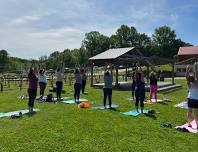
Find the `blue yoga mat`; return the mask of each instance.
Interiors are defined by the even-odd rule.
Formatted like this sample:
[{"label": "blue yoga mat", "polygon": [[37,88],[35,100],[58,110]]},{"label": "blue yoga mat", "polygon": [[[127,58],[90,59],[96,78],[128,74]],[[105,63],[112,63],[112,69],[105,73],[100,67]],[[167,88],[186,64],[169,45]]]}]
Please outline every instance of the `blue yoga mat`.
[{"label": "blue yoga mat", "polygon": [[[97,109],[101,110],[105,110],[104,106],[102,105],[93,107],[91,108],[95,110]],[[116,108],[120,106],[119,105],[113,104],[111,106],[112,108]],[[109,105],[106,105],[106,109],[109,109],[110,108]]]},{"label": "blue yoga mat", "polygon": [[[25,109],[26,110],[20,110],[11,112],[1,113],[0,114],[0,118],[7,117],[9,117],[13,115],[18,115],[20,111],[22,114],[26,114],[29,113],[29,110]],[[35,109],[32,111],[39,111],[39,109]]]},{"label": "blue yoga mat", "polygon": [[[60,102],[62,102],[68,104],[75,104],[75,100],[73,99],[71,100],[64,100]],[[88,101],[87,99],[79,99],[79,102],[83,102]]]},{"label": "blue yoga mat", "polygon": [[[141,112],[140,114],[141,110],[139,110],[139,114],[136,109],[131,111],[125,112],[120,112],[123,114],[129,116],[134,116],[135,117],[141,114]],[[143,110],[143,113],[148,113],[148,110]]]}]

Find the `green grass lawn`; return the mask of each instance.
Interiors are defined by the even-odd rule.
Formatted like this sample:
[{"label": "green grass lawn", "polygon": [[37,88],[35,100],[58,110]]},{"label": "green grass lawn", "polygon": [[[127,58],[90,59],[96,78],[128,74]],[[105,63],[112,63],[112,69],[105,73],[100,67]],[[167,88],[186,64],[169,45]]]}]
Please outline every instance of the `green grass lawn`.
[{"label": "green grass lawn", "polygon": [[[124,151],[139,152],[181,152],[197,152],[198,148],[198,134],[184,133],[179,132],[174,129],[161,128],[160,125],[164,122],[170,122],[176,125],[181,124],[186,122],[186,110],[172,107],[173,105],[182,101],[185,100],[187,92],[185,80],[177,80],[177,83],[182,84],[183,88],[177,91],[164,95],[173,101],[168,105],[156,104],[144,106],[148,109],[154,109],[160,113],[156,120],[143,115],[138,117],[123,116],[120,112],[134,109],[134,103],[126,100],[125,98],[130,97],[131,93],[130,91],[113,91],[113,103],[120,105],[117,111],[106,110],[78,109],[76,105],[68,105],[60,103],[56,104],[50,103],[35,103],[35,107],[41,110],[32,117],[25,116],[21,119],[0,118],[0,151],[4,152],[9,151],[33,151],[31,152],[47,151],[51,152],[58,151],[62,152],[77,151],[83,151],[90,152],[94,151],[103,152],[103,151],[110,152]],[[0,112],[14,111],[21,109],[27,109],[27,100],[16,99],[20,92],[17,89],[16,92],[10,92],[0,93]],[[102,104],[103,95],[101,89],[96,89],[87,87],[89,94],[82,97],[96,102],[96,104]],[[67,94],[73,88],[69,86],[65,86],[64,89],[68,92],[63,96],[72,96]],[[162,97],[162,93],[158,96]]]}]

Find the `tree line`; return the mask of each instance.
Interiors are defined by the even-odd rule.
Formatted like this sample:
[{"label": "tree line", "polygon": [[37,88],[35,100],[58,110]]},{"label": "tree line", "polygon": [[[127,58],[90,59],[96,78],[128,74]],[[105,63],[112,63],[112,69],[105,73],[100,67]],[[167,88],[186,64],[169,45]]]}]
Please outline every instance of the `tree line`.
[{"label": "tree line", "polygon": [[[83,39],[81,47],[78,49],[66,49],[62,51],[59,50],[54,52],[48,56],[41,56],[37,62],[40,65],[48,69],[55,69],[60,63],[64,62],[67,68],[71,68],[76,66],[74,65],[88,65],[88,58],[98,54],[111,48],[133,47],[137,47],[145,56],[158,56],[166,58],[173,58],[177,54],[179,47],[186,46],[190,46],[191,44],[185,42],[177,38],[175,30],[174,30],[167,26],[164,26],[156,28],[153,34],[149,37],[147,34],[138,32],[134,26],[130,27],[126,25],[121,25],[113,35],[109,36],[104,35],[97,31],[92,31],[85,34],[85,38]],[[0,70],[2,70],[2,67],[8,67],[15,70],[19,70],[21,68],[27,68],[31,63],[32,61],[13,57],[9,57],[9,56],[6,50],[0,50]]]}]

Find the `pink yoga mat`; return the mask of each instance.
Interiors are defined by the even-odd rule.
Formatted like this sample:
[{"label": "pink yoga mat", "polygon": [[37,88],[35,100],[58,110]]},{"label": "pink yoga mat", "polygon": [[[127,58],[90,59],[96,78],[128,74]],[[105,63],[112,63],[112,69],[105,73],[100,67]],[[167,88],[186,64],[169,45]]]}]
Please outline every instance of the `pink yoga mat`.
[{"label": "pink yoga mat", "polygon": [[183,125],[175,127],[177,128],[186,128],[189,132],[194,133],[198,133],[198,131],[197,126],[195,121],[194,119],[191,123],[192,127],[188,127],[188,123],[187,123]]}]

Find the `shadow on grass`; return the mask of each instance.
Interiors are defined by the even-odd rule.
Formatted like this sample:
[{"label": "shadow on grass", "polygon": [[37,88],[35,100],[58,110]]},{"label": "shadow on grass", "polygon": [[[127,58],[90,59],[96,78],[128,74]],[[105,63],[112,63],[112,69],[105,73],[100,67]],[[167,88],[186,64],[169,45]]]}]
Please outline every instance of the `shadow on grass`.
[{"label": "shadow on grass", "polygon": [[117,112],[119,112],[121,111],[115,108],[110,108],[109,110]]},{"label": "shadow on grass", "polygon": [[157,116],[153,114],[145,113],[144,115],[147,117],[154,119],[152,120],[157,120]]},{"label": "shadow on grass", "polygon": [[166,102],[160,101],[156,103],[158,103],[164,105],[168,105],[168,103]]},{"label": "shadow on grass", "polygon": [[29,117],[33,117],[37,112],[33,111],[35,112],[29,113],[25,114]]}]

